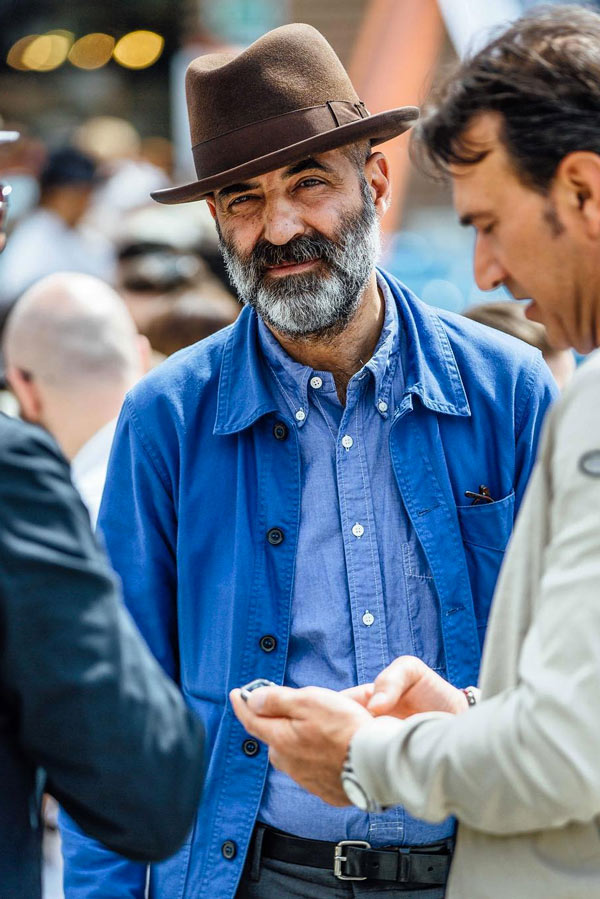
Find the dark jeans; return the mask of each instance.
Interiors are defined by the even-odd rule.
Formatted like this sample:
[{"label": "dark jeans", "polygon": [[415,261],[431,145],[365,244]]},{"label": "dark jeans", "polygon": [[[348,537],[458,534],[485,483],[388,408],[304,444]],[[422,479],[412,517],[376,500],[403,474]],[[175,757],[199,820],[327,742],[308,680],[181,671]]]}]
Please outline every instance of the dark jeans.
[{"label": "dark jeans", "polygon": [[333,872],[326,869],[294,864],[267,858],[258,858],[252,846],[244,869],[235,899],[310,899],[344,899],[367,896],[371,899],[400,897],[398,899],[443,899],[446,888],[441,886],[417,890],[392,882],[370,881],[341,881],[334,876]]}]

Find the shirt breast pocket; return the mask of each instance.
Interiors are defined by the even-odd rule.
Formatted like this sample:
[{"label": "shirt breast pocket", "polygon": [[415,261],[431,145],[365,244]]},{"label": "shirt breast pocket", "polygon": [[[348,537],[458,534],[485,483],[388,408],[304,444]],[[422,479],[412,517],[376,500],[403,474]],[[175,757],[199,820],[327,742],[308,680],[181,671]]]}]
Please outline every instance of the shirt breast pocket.
[{"label": "shirt breast pocket", "polygon": [[509,495],[492,503],[483,503],[475,505],[458,506],[457,510],[469,575],[480,643],[482,646],[494,591],[506,547],[512,532],[514,520],[515,494],[513,490]]}]

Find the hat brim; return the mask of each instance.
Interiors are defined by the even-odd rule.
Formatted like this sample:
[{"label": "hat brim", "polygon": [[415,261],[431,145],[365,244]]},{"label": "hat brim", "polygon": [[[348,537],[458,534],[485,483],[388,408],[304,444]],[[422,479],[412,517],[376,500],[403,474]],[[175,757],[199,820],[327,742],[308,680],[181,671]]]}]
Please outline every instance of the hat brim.
[{"label": "hat brim", "polygon": [[373,144],[379,144],[400,135],[409,129],[419,117],[419,111],[417,107],[408,106],[391,110],[349,123],[311,137],[206,178],[178,187],[159,190],[151,193],[153,199],[162,204],[175,204],[191,202],[202,199],[219,189],[237,181],[258,176],[295,161],[305,155],[325,152],[356,141],[370,139]]}]

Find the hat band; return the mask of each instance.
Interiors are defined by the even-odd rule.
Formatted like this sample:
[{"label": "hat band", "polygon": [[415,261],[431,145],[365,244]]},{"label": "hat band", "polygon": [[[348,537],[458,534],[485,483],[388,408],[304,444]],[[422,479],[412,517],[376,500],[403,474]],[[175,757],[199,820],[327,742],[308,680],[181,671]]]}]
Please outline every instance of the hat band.
[{"label": "hat band", "polygon": [[363,102],[352,103],[348,101],[329,101],[323,105],[304,108],[252,123],[196,145],[192,150],[197,176],[201,180],[240,166],[252,160],[369,116]]}]

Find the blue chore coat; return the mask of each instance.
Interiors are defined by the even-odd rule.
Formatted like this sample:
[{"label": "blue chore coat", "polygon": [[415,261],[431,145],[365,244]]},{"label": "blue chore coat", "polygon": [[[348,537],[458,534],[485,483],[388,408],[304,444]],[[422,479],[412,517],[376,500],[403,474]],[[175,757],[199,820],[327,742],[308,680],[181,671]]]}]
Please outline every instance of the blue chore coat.
[{"label": "blue chore coat", "polygon": [[[117,430],[99,522],[113,563],[123,582],[125,601],[155,656],[180,685],[188,702],[205,723],[207,770],[203,799],[190,838],[173,858],[150,869],[151,898],[234,897],[262,794],[268,759],[264,745],[256,753],[228,704],[228,691],[258,676],[284,682],[301,499],[300,454],[295,420],[276,411],[281,405],[259,349],[256,312],[246,307],[235,324],[170,358],[139,383],[127,397]],[[390,435],[390,451],[398,490],[425,554],[437,592],[448,680],[460,687],[476,684],[486,620],[503,555],[533,463],[544,413],[556,394],[555,384],[539,352],[524,343],[456,315],[427,307],[390,275],[380,272],[391,288],[405,335],[404,392]],[[145,869],[114,855],[63,821],[66,899],[144,896]],[[464,491],[475,491],[486,484],[495,502],[472,505]]]}]

